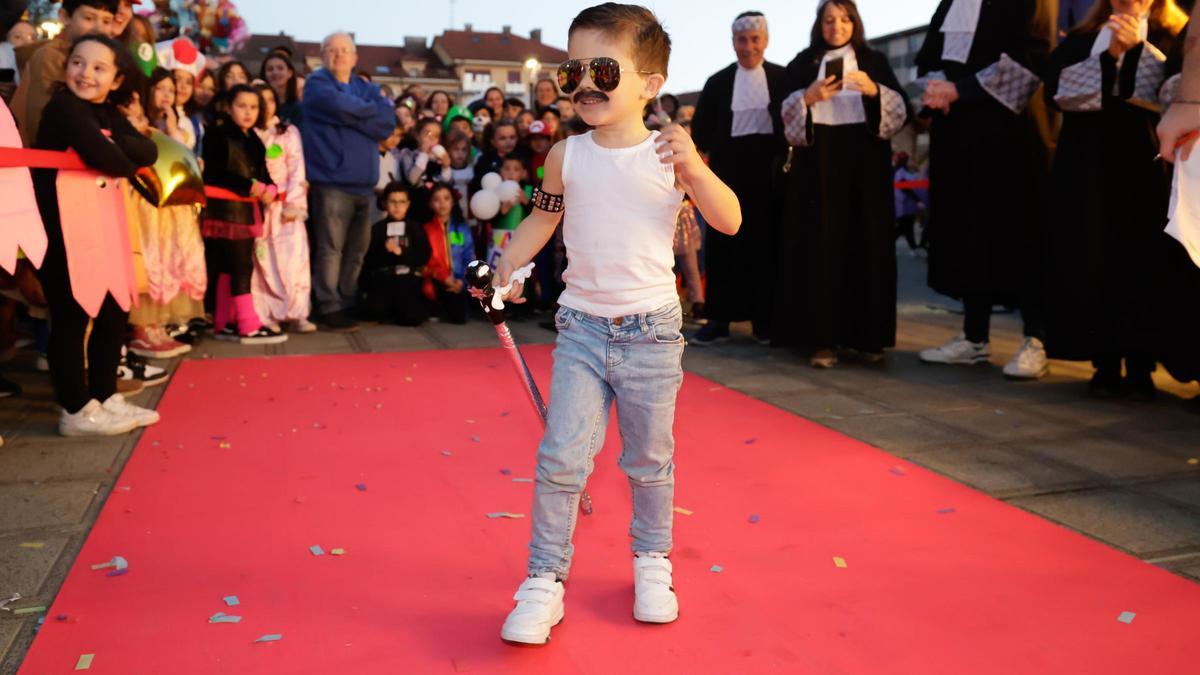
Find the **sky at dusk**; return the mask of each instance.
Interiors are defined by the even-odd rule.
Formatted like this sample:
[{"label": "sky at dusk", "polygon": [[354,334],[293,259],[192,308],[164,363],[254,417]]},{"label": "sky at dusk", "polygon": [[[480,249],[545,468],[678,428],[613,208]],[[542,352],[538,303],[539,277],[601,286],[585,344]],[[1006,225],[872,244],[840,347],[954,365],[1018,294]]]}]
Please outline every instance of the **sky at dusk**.
[{"label": "sky at dusk", "polygon": [[[303,40],[317,41],[336,28],[352,31],[361,44],[402,44],[404,35],[433,37],[451,26],[461,29],[464,23],[472,23],[475,30],[499,32],[504,25],[511,25],[515,34],[528,35],[530,29],[542,28],[545,42],[565,49],[567,29],[574,15],[593,2],[548,2],[480,0],[406,0],[387,2],[376,0],[339,0],[335,2],[295,2],[291,0],[234,0],[253,33],[276,33],[283,31]],[[647,0],[644,4],[655,11],[671,35],[674,43],[668,91],[680,92],[699,89],[708,76],[734,61],[729,32],[733,18],[740,12],[753,9],[764,12],[771,24],[771,42],[767,52],[767,59],[784,65],[807,44],[818,0],[759,0],[747,4],[702,0]],[[858,0],[869,38],[927,23],[938,0]]]}]

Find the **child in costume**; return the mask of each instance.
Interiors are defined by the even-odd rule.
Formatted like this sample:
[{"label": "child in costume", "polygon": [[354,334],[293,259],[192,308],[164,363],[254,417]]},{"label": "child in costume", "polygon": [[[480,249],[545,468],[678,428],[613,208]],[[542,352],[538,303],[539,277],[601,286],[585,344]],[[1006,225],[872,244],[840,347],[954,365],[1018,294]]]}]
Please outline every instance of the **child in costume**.
[{"label": "child in costume", "polygon": [[60,434],[71,436],[118,435],[159,421],[159,413],[131,405],[116,390],[117,371],[129,309],[135,300],[136,284],[133,278],[132,251],[118,179],[130,179],[138,168],[153,164],[158,154],[153,142],[135,130],[108,99],[135,73],[129,51],[110,38],[93,34],[80,37],[68,53],[64,87],[54,94],[44,108],[34,147],[41,150],[76,151],[89,171],[34,169],[32,175],[36,198],[49,241],[39,276],[53,318],[49,337],[48,356],[56,398],[63,409],[59,425]]},{"label": "child in costume", "polygon": [[423,271],[431,256],[430,244],[424,228],[414,221],[412,227],[408,225],[412,189],[398,181],[393,181],[384,188],[379,199],[387,215],[372,226],[371,241],[365,258],[360,286],[364,295],[362,306],[366,318],[406,326],[418,326],[426,320],[428,312],[427,303],[422,295]]},{"label": "child in costume", "polygon": [[202,230],[213,262],[216,279],[214,326],[218,338],[239,341],[243,344],[273,344],[286,341],[287,335],[264,324],[255,307],[251,289],[257,238],[263,235],[262,207],[269,207],[276,199],[279,190],[270,177],[266,163],[266,149],[254,129],[263,122],[264,111],[261,95],[249,85],[239,84],[228,90],[225,113],[207,134],[204,149],[204,181],[206,186],[223,188],[251,201],[239,201],[209,198],[203,215]]},{"label": "child in costume", "polygon": [[[667,624],[679,616],[671,565],[674,476],[673,418],[676,396],[682,381],[682,313],[675,287],[672,246],[680,202],[687,193],[715,229],[733,235],[741,227],[740,208],[736,195],[706,167],[686,131],[674,125],[653,133],[643,124],[642,107],[658,95],[666,80],[671,41],[651,11],[638,6],[607,3],[584,10],[572,22],[568,42],[569,60],[558,67],[559,85],[572,98],[576,111],[596,130],[557,143],[546,159],[543,185],[532,199],[534,210],[515,233],[494,272],[497,288],[507,285],[513,272],[528,263],[552,236],[565,208],[564,235],[570,261],[555,322],[558,329],[547,427],[538,451],[528,575],[514,597],[517,603],[501,627],[503,641],[542,645],[563,616],[564,587],[573,554],[572,537],[581,494],[603,440],[611,404],[617,402],[623,445],[621,461],[633,494],[634,619]],[[521,284],[514,284],[504,297],[520,302]]]},{"label": "child in costume", "polygon": [[449,323],[462,324],[466,322],[468,301],[465,279],[467,267],[474,257],[474,244],[472,234],[457,206],[453,191],[449,185],[439,183],[433,185],[429,199],[429,208],[434,216],[423,226],[432,252],[424,274],[424,294],[433,305],[433,310]]},{"label": "child in costume", "polygon": [[271,327],[287,322],[290,332],[311,333],[318,329],[308,318],[311,310],[311,287],[310,250],[305,222],[308,215],[307,186],[301,134],[296,126],[279,118],[276,93],[268,84],[260,83],[254,87],[261,94],[265,107],[263,122],[255,129],[266,150],[266,165],[272,181],[279,190],[279,199],[264,208],[264,224],[262,237],[257,242],[252,292],[257,313]]}]

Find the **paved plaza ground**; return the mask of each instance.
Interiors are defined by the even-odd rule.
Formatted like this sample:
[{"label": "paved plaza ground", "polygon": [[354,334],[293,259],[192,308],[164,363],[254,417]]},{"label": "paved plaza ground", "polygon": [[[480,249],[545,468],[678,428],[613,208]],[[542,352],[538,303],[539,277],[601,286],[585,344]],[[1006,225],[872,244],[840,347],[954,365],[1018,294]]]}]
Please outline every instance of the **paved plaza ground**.
[{"label": "paved plaza ground", "polygon": [[[688,347],[683,364],[690,371],[863,441],[1185,577],[1200,580],[1200,426],[1200,388],[1176,384],[1160,372],[1156,377],[1165,394],[1155,403],[1099,402],[1085,397],[1088,364],[1055,363],[1052,376],[1036,384],[1004,381],[999,369],[1018,347],[1021,327],[1015,315],[998,316],[993,325],[993,365],[968,368],[933,367],[919,364],[916,352],[954,336],[962,322],[956,304],[931,294],[923,285],[924,263],[901,253],[898,346],[880,367],[848,362],[829,372],[811,369],[803,355],[757,345],[748,335],[748,326],[736,326],[733,340],[708,347]],[[136,435],[102,440],[67,439],[56,436],[57,412],[46,376],[33,373],[31,360],[20,360],[8,374],[26,387],[26,395],[0,403],[0,547],[0,601],[19,591],[31,604],[49,606],[138,439]],[[195,359],[497,347],[492,327],[481,320],[462,326],[428,324],[416,330],[368,324],[360,333],[294,336],[284,345],[254,348],[207,341],[186,357]],[[33,638],[39,614],[0,613],[0,673],[14,672]],[[532,321],[510,323],[519,344],[551,343],[555,335]],[[164,387],[149,389],[133,399],[140,405],[155,406]],[[40,549],[19,546],[30,541],[44,543]]]}]

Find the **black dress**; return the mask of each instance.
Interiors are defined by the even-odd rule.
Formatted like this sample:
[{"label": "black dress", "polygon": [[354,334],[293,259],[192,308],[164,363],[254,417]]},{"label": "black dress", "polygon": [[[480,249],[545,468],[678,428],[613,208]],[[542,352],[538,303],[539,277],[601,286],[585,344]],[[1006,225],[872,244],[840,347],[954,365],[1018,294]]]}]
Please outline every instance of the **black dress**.
[{"label": "black dress", "polygon": [[1151,49],[1140,43],[1125,53],[1121,65],[1106,51],[1094,57],[1089,54],[1098,32],[1070,34],[1052,54],[1045,81],[1047,101],[1063,110],[1062,128],[1052,174],[1052,204],[1047,275],[1047,351],[1052,358],[1093,361],[1097,367],[1120,370],[1121,358],[1127,359],[1129,370],[1147,373],[1154,369],[1156,324],[1155,277],[1164,242],[1170,182],[1165,163],[1153,160],[1159,148],[1155,130],[1160,114],[1130,100],[1153,102],[1163,81],[1180,65],[1173,57],[1182,41],[1163,30],[1150,33]]},{"label": "black dress", "polygon": [[774,126],[773,133],[731,137],[733,116],[731,109],[737,64],[733,64],[709,78],[700,94],[692,124],[692,135],[698,150],[709,155],[710,169],[738,195],[742,212],[742,224],[738,235],[731,236],[712,230],[707,233],[705,243],[706,302],[705,311],[711,320],[721,322],[753,320],[756,333],[767,334],[773,312],[778,221],[781,203],[777,195],[781,167],[787,147],[779,114],[781,103],[788,93],[786,71],[781,65],[765,62],[765,69],[770,97],[769,109]]},{"label": "black dress", "polygon": [[930,145],[929,284],[936,292],[955,298],[986,297],[996,303],[1015,305],[1039,289],[1028,287],[1035,275],[1030,275],[1030,255],[1040,256],[1043,218],[1037,190],[1039,175],[1044,173],[1044,162],[1032,118],[1024,107],[1034,90],[1010,100],[1011,109],[982,87],[977,77],[983,70],[1016,63],[1034,75],[1042,74],[1050,48],[1048,35],[1035,35],[1032,28],[1039,0],[984,1],[967,64],[942,59],[944,40],[940,29],[953,0],[942,0],[934,15],[924,43],[916,59],[920,77],[939,72],[957,87],[960,97],[947,114],[933,113]]},{"label": "black dress", "polygon": [[[806,143],[795,148],[786,185],[786,200],[779,247],[781,279],[790,280],[778,286],[773,344],[810,349],[845,347],[875,354],[895,345],[896,319],[896,267],[894,238],[895,214],[890,142],[879,134],[892,135],[899,129],[894,117],[884,126],[881,104],[884,95],[907,106],[902,88],[884,56],[868,49],[855,50],[859,69],[893,93],[862,98],[866,123],[835,125],[814,124],[808,110]],[[825,48],[810,48],[800,53],[788,66],[789,91],[801,93],[817,79]]]}]

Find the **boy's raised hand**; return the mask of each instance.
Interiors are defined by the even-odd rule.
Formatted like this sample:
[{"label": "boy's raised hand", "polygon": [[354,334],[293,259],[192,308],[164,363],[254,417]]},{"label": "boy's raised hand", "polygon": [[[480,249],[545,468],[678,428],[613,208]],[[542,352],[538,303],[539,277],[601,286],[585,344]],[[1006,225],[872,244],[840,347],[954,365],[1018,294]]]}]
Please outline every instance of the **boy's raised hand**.
[{"label": "boy's raised hand", "polygon": [[677,180],[684,185],[688,184],[690,175],[704,168],[703,160],[698,152],[690,135],[686,130],[677,123],[673,123],[663,128],[657,141],[656,148],[662,163],[674,165]]}]

